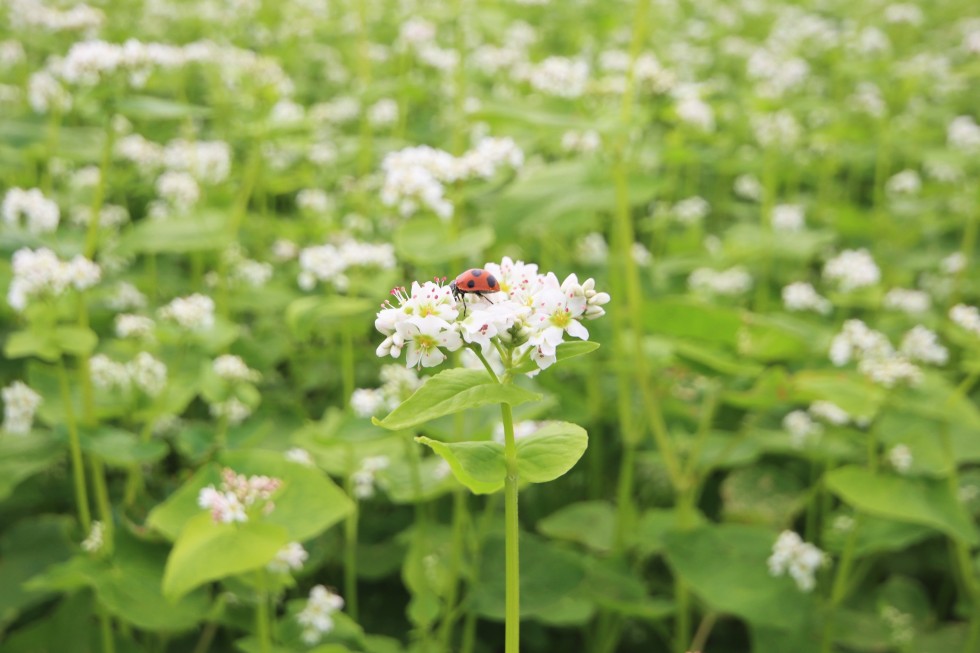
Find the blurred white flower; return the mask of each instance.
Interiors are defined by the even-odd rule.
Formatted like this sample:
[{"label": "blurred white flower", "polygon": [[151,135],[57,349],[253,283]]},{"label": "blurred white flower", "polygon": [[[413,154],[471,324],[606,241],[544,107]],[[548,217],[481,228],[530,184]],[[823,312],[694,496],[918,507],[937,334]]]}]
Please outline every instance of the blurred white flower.
[{"label": "blurred white flower", "polygon": [[839,289],[846,292],[877,284],[880,279],[880,271],[874,260],[866,249],[845,250],[836,257],[827,261],[823,269],[823,276],[826,281],[836,283]]},{"label": "blurred white flower", "polygon": [[0,206],[0,213],[5,224],[9,226],[20,226],[23,218],[27,231],[33,234],[42,234],[56,231],[59,222],[60,212],[57,203],[45,197],[41,190],[36,188],[28,190],[14,187],[7,191]]},{"label": "blurred white flower", "polygon": [[781,293],[784,306],[787,311],[813,311],[825,315],[830,313],[833,307],[830,301],[818,294],[812,285],[807,282],[794,282],[784,287]]},{"label": "blurred white flower", "polygon": [[316,585],[311,591],[306,605],[302,611],[297,614],[297,620],[303,628],[302,637],[305,644],[312,646],[319,642],[323,636],[334,629],[334,623],[332,615],[343,608],[344,602],[342,598],[321,585]]},{"label": "blurred white flower", "polygon": [[828,561],[826,556],[822,551],[812,544],[804,542],[797,533],[788,530],[781,533],[773,547],[772,553],[767,562],[771,576],[781,576],[788,572],[802,592],[811,592],[815,587],[815,574],[818,569],[826,565]]},{"label": "blurred white flower", "polygon": [[911,468],[913,461],[913,456],[911,451],[907,445],[899,444],[889,449],[887,455],[889,463],[895,470],[901,474],[907,473]]},{"label": "blurred white flower", "polygon": [[15,435],[25,435],[29,433],[32,427],[35,413],[42,402],[42,396],[21,381],[16,381],[0,390],[4,407],[3,431]]}]

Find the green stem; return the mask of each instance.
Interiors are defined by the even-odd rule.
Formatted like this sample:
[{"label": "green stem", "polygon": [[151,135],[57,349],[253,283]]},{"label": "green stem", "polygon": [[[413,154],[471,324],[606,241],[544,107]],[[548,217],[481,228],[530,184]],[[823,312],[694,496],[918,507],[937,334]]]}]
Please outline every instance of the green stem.
[{"label": "green stem", "polygon": [[257,578],[258,592],[255,617],[256,621],[256,635],[259,642],[259,651],[262,653],[270,653],[272,649],[271,622],[269,604],[269,599],[266,578],[264,569],[257,572]]},{"label": "green stem", "polygon": [[514,432],[512,410],[510,404],[502,403],[501,409],[504,432],[504,456],[507,475],[505,481],[505,581],[506,585],[505,596],[505,653],[519,653],[520,604],[519,591],[520,576],[519,555],[518,487],[519,477],[516,443]]},{"label": "green stem", "polygon": [[86,535],[91,528],[91,517],[88,500],[87,488],[79,435],[72,402],[68,375],[65,367],[63,358],[59,358],[58,367],[59,385],[65,412],[66,424],[69,436],[69,445],[75,490],[75,495],[80,523]]},{"label": "green stem", "polygon": [[354,358],[355,354],[354,347],[352,329],[350,325],[346,325],[342,328],[341,335],[342,340],[341,351],[341,360],[342,380],[343,402],[346,407],[349,403],[355,386],[355,365]]},{"label": "green stem", "polygon": [[[360,503],[355,500],[354,508],[347,517],[344,524],[344,561],[345,603],[347,607],[347,611],[351,618],[357,621],[358,617],[357,572],[358,522]],[[348,495],[353,497],[353,485],[349,474],[346,488]]]},{"label": "green stem", "polygon": [[101,521],[103,525],[104,552],[110,555],[113,549],[114,526],[113,515],[107,487],[105,467],[101,459],[93,454],[89,456],[89,464],[93,482],[96,506]]},{"label": "green stem", "polygon": [[847,594],[851,572],[856,556],[858,534],[861,523],[861,514],[856,514],[854,524],[846,542],[835,576],[831,593],[829,608],[822,635],[821,653],[832,653],[834,634],[837,614],[840,605]]},{"label": "green stem", "polygon": [[446,598],[446,615],[441,625],[439,634],[440,650],[447,651],[453,650],[452,644],[453,626],[456,620],[456,605],[458,597],[460,571],[461,567],[465,532],[465,525],[468,515],[466,495],[461,487],[457,487],[453,494],[452,537],[449,564],[448,592]]},{"label": "green stem", "polygon": [[100,175],[93,194],[90,218],[85,241],[84,256],[90,260],[94,257],[98,244],[98,235],[107,182],[111,160],[111,156],[115,138],[115,131],[112,126],[112,112],[110,111],[106,119],[105,136],[100,166]]},{"label": "green stem", "polygon": [[112,622],[104,606],[98,604],[96,609],[98,616],[100,627],[100,631],[103,653],[115,653],[115,644],[112,626]]}]

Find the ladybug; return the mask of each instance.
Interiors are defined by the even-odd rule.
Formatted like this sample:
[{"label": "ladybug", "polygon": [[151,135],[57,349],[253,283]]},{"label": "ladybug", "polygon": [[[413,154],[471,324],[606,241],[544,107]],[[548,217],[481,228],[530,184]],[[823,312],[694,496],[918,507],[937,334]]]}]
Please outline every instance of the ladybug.
[{"label": "ladybug", "polygon": [[[449,286],[455,300],[462,300],[463,294],[472,294],[480,296],[490,302],[486,295],[500,291],[499,283],[493,275],[484,269],[470,269],[460,274]],[[463,300],[464,317],[466,313],[466,304]]]}]

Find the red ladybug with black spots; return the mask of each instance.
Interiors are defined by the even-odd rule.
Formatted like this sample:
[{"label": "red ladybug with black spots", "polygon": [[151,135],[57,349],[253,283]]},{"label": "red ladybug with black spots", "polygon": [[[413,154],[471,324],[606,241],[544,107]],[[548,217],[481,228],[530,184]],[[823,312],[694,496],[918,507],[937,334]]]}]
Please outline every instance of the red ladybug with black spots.
[{"label": "red ladybug with black spots", "polygon": [[[493,275],[484,269],[470,269],[458,275],[454,281],[449,284],[454,299],[461,300],[463,295],[470,294],[479,296],[492,303],[485,295],[501,291],[499,283]],[[464,317],[466,313],[466,304],[463,300]]]}]

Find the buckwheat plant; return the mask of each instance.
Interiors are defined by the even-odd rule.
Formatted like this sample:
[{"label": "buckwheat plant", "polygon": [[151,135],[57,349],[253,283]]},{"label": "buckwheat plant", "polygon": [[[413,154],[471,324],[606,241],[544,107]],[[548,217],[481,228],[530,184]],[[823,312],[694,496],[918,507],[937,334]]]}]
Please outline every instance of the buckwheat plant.
[{"label": "buckwheat plant", "polygon": [[604,316],[603,306],[611,299],[607,293],[596,291],[593,278],[580,283],[574,273],[561,282],[552,272],[540,273],[538,266],[505,258],[499,263],[488,263],[483,267],[499,284],[500,292],[479,295],[454,292],[444,279],[412,284],[410,289],[396,288],[377,316],[375,327],[386,337],[377,349],[377,355],[398,358],[404,350],[408,367],[435,367],[449,360],[448,353],[465,348],[473,352],[484,370],[459,368],[436,373],[386,417],[374,423],[392,430],[410,429],[442,416],[492,403],[500,403],[504,443],[489,441],[442,442],[425,437],[415,438],[447,461],[457,480],[479,495],[505,491],[506,601],[506,653],[518,653],[519,636],[518,482],[538,483],[552,481],[567,472],[585,452],[588,437],[582,427],[566,422],[550,422],[516,441],[512,407],[541,397],[514,382],[521,376],[534,376],[558,361],[595,350],[598,345],[587,342],[590,333],[582,322]]}]

